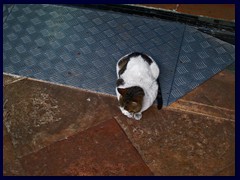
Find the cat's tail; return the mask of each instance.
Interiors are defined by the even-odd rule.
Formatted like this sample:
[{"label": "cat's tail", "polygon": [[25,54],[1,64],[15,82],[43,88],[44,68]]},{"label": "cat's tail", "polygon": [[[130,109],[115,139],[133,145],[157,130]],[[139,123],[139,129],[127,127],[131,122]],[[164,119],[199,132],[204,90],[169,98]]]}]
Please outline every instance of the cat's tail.
[{"label": "cat's tail", "polygon": [[162,95],[161,91],[160,80],[158,76],[157,80],[158,88],[158,92],[156,100],[157,100],[157,106],[158,110],[162,109],[163,103]]}]

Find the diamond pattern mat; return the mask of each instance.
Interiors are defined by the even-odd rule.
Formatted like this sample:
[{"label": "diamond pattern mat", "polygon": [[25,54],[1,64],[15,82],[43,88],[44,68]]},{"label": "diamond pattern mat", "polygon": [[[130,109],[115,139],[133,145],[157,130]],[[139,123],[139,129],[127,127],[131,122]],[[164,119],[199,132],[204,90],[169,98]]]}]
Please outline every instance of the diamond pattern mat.
[{"label": "diamond pattern mat", "polygon": [[3,5],[3,71],[8,73],[25,76],[91,90],[98,92],[111,94],[115,95],[116,68],[116,64],[119,58],[128,53],[135,51],[143,52],[150,55],[155,59],[161,70],[160,81],[162,90],[164,107],[168,105],[198,86],[200,84],[235,61],[235,46],[234,46],[198,31],[192,27],[180,23],[115,12],[53,5],[27,5],[20,4],[16,5]]}]

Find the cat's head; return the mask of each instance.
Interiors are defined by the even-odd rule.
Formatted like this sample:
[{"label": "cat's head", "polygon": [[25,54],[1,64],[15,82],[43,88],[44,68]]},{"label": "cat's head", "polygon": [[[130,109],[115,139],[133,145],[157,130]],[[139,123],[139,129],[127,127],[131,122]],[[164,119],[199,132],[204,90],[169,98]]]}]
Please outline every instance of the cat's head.
[{"label": "cat's head", "polygon": [[137,86],[133,86],[135,87],[123,88],[117,88],[118,91],[121,95],[119,101],[120,106],[124,108],[127,111],[131,113],[137,113],[141,111],[143,102],[143,98],[145,94],[144,93],[143,89]]}]

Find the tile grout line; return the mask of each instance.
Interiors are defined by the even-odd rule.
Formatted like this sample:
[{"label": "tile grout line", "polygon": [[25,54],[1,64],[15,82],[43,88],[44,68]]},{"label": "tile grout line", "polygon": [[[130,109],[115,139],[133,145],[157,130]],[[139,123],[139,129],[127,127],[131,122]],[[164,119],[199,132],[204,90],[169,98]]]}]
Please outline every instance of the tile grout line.
[{"label": "tile grout line", "polygon": [[[207,99],[210,103],[211,101],[211,105],[212,103],[214,106],[214,104],[208,97],[204,95]],[[221,110],[220,112],[222,113]],[[235,112],[235,111],[234,110],[234,112]]]},{"label": "tile grout line", "polygon": [[17,79],[11,82],[4,84],[3,87],[6,87],[7,86],[15,83],[29,78],[25,77],[22,77],[22,78]]},{"label": "tile grout line", "polygon": [[175,8],[172,10],[174,11],[178,13],[179,13],[178,9],[180,5],[181,4],[176,4]]},{"label": "tile grout line", "polygon": [[178,108],[169,107],[165,109],[174,110],[178,111],[176,110],[187,112],[192,114],[196,114],[212,118],[222,120],[233,122],[235,122],[235,120],[233,119],[220,117],[214,116],[208,114],[196,112],[195,111],[187,110],[179,108]]},{"label": "tile grout line", "polygon": [[144,163],[149,169],[149,170],[152,174],[154,176],[155,175],[153,171],[151,169],[147,164],[143,158],[141,154],[136,147],[129,137],[126,132],[117,120],[117,116],[114,116],[113,118],[123,132],[126,136],[129,141],[135,150],[141,158]]},{"label": "tile grout line", "polygon": [[[17,158],[21,159],[31,154],[37,153],[37,152],[49,147],[50,146],[51,146],[56,143],[60,143],[59,142],[68,140],[68,138],[70,138],[77,135],[77,134],[82,133],[85,131],[87,131],[92,128],[99,126],[101,124],[111,120],[112,119],[107,119],[107,120],[97,123],[94,125],[82,130],[79,130],[68,136],[61,138],[41,147],[42,148],[37,149],[22,155],[17,156]],[[114,118],[113,118],[114,120],[116,119]]]},{"label": "tile grout line", "polygon": [[223,110],[235,112],[236,111],[232,109],[222,108],[224,107],[214,106],[210,105],[197,102],[193,101],[183,100],[184,99],[180,99],[177,101],[183,102],[187,102],[193,104],[195,104],[201,106],[206,106],[212,108],[218,109],[219,110]]}]

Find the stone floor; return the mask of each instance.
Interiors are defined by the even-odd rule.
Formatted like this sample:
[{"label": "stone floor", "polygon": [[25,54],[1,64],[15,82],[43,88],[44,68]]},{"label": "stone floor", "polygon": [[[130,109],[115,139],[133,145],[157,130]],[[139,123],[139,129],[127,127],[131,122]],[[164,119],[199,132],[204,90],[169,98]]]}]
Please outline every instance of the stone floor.
[{"label": "stone floor", "polygon": [[4,75],[3,90],[4,141],[3,152],[3,175],[57,175],[82,175],[86,176],[93,175],[137,175],[141,176],[164,175],[235,175],[235,73],[224,70],[173,104],[159,111],[153,106],[143,114],[143,118],[139,121],[131,120],[121,114],[117,106],[117,101],[115,97],[107,95],[95,93],[80,89],[51,84],[26,78]]},{"label": "stone floor", "polygon": [[148,7],[149,8],[162,9],[179,13],[188,14],[197,16],[208,17],[212,18],[221,19],[229,21],[235,21],[235,4],[138,4],[138,6]]}]

